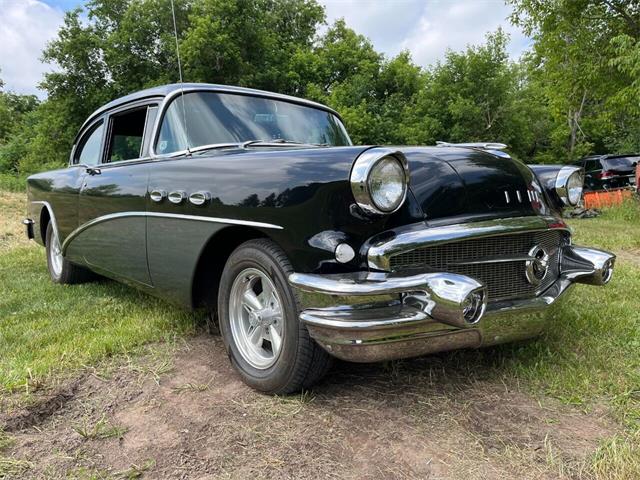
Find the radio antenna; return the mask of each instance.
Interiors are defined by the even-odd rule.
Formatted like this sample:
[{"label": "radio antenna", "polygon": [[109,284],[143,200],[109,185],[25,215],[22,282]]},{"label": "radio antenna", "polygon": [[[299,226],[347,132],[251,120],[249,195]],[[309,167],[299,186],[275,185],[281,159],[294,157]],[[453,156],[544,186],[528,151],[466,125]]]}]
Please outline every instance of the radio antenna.
[{"label": "radio antenna", "polygon": [[183,78],[180,55],[178,35],[176,18],[174,4],[174,0],[170,0],[171,6],[172,15],[176,48],[180,88],[180,92],[182,108],[182,113],[184,129],[183,133],[185,137],[185,142],[187,154],[190,155],[188,128],[186,117],[184,98]]}]

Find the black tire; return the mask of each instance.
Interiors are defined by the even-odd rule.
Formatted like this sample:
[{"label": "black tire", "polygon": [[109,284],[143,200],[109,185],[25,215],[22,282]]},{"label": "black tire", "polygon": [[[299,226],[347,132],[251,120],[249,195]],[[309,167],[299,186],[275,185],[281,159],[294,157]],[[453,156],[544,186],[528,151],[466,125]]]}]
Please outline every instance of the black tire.
[{"label": "black tire", "polygon": [[46,234],[46,249],[47,265],[50,277],[54,283],[63,284],[73,284],[82,283],[90,280],[93,278],[93,274],[89,271],[83,268],[73,264],[63,257],[58,272],[54,267],[52,258],[53,240],[55,236],[52,223],[50,222],[47,227]]},{"label": "black tire", "polygon": [[[222,274],[218,296],[219,325],[223,341],[231,361],[242,377],[245,383],[259,391],[272,394],[287,394],[296,392],[310,387],[324,376],[330,367],[332,358],[310,337],[306,327],[299,319],[299,300],[287,280],[289,274],[293,272],[291,264],[283,251],[273,242],[267,239],[254,239],[241,244],[228,258]],[[256,368],[243,358],[232,332],[229,314],[231,289],[236,277],[248,268],[257,269],[266,274],[273,283],[281,302],[283,338],[280,353],[272,366],[262,369]]]}]

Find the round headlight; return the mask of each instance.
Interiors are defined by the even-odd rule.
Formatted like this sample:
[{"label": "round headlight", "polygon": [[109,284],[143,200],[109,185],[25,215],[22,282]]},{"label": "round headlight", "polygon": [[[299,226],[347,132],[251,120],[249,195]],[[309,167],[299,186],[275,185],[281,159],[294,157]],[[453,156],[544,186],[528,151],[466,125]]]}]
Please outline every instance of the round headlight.
[{"label": "round headlight", "polygon": [[374,148],[361,154],[354,164],[351,174],[351,188],[358,206],[367,213],[380,215],[393,213],[401,207],[407,195],[408,181],[408,172],[406,159],[402,153],[384,148]]},{"label": "round headlight", "polygon": [[579,202],[582,196],[583,188],[583,178],[582,173],[578,171],[570,175],[568,179],[566,189],[567,193],[567,197],[568,203],[572,206],[576,206]]},{"label": "round headlight", "polygon": [[564,166],[558,171],[555,182],[555,189],[558,196],[564,205],[565,206],[576,206],[580,201],[582,195],[584,180],[583,173],[580,168],[571,166]]},{"label": "round headlight", "polygon": [[397,209],[404,200],[406,184],[404,168],[395,157],[387,156],[377,162],[373,167],[369,175],[368,183],[370,195],[375,206],[380,210],[384,212],[391,212]]}]

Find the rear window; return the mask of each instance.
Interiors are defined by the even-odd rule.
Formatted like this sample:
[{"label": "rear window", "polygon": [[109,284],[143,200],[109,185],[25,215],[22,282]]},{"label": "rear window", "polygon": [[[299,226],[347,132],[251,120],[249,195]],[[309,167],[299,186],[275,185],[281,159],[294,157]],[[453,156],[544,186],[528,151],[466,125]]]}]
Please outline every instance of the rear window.
[{"label": "rear window", "polygon": [[619,170],[632,170],[636,166],[638,161],[640,158],[639,156],[633,156],[629,157],[622,157],[608,158],[603,161],[604,165],[606,169]]}]

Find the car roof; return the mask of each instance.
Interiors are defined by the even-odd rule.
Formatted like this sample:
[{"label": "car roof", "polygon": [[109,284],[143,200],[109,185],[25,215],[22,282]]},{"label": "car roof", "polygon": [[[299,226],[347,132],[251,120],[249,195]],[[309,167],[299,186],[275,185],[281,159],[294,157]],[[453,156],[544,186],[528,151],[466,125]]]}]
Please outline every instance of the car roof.
[{"label": "car roof", "polygon": [[578,161],[573,163],[579,163],[588,160],[604,160],[616,158],[635,157],[639,157],[640,153],[629,153],[627,154],[599,154],[589,155],[584,157]]},{"label": "car roof", "polygon": [[341,118],[337,112],[330,108],[322,104],[301,98],[267,91],[242,87],[218,84],[198,83],[175,83],[149,88],[135,92],[116,99],[102,106],[92,113],[82,125],[81,131],[96,118],[108,111],[133,102],[150,98],[165,97],[173,93],[182,89],[191,90],[214,91],[218,92],[250,95],[270,98],[299,104],[328,111]]}]

